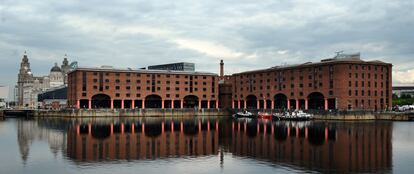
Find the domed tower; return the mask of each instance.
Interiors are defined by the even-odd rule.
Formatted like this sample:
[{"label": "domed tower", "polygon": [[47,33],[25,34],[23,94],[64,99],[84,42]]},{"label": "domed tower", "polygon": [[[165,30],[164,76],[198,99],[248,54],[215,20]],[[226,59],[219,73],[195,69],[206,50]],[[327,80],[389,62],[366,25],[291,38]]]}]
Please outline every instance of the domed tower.
[{"label": "domed tower", "polygon": [[17,87],[17,94],[18,106],[23,106],[24,104],[24,88],[25,84],[29,84],[33,82],[33,75],[30,68],[30,65],[28,57],[25,50],[20,66],[20,70],[19,71],[17,84],[16,89]]},{"label": "domed tower", "polygon": [[57,64],[56,62],[54,66],[54,67],[51,68],[49,78],[50,87],[52,88],[64,85],[64,77],[61,69]]}]

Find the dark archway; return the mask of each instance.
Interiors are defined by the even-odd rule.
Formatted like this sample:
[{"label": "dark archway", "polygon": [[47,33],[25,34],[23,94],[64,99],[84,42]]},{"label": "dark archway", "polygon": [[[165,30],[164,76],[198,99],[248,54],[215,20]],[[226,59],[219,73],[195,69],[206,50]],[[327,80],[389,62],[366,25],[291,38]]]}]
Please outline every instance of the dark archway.
[{"label": "dark archway", "polygon": [[111,108],[111,100],[110,96],[109,96],[105,94],[97,94],[92,97],[92,107],[95,108]]},{"label": "dark archway", "polygon": [[102,140],[110,137],[111,135],[111,129],[109,125],[94,125],[93,127],[92,125],[91,133],[93,138],[97,139],[101,139]]},{"label": "dark archway", "polygon": [[287,109],[287,96],[281,93],[277,94],[274,97],[275,110],[276,109]]},{"label": "dark archway", "polygon": [[257,97],[254,95],[248,95],[246,98],[246,107],[249,109],[257,109]]},{"label": "dark archway", "polygon": [[184,97],[184,108],[193,108],[198,107],[198,104],[199,100],[197,96],[193,95],[188,95]]},{"label": "dark archway", "polygon": [[308,107],[309,109],[318,110],[323,110],[325,106],[324,99],[325,101],[324,95],[322,93],[318,92],[314,92],[308,95]]},{"label": "dark archway", "polygon": [[84,109],[89,107],[89,100],[85,99],[81,99],[80,102],[80,108],[83,108]]},{"label": "dark archway", "polygon": [[162,124],[160,123],[149,123],[145,124],[145,135],[149,137],[153,137],[154,138],[160,136],[162,133]]},{"label": "dark archway", "polygon": [[161,108],[162,106],[162,98],[158,95],[152,94],[154,95],[148,95],[145,99],[145,108]]},{"label": "dark archway", "polygon": [[314,124],[316,125],[309,126],[308,129],[308,140],[310,144],[318,146],[321,145],[323,145],[325,141],[325,128],[323,124]]}]

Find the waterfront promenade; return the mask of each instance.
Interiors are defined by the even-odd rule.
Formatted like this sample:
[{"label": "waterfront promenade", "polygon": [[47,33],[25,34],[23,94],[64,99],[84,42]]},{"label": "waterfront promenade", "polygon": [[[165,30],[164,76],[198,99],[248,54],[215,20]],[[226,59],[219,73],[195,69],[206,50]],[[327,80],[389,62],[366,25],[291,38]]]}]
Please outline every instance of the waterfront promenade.
[{"label": "waterfront promenade", "polygon": [[[76,109],[54,110],[34,110],[33,115],[35,117],[108,117],[184,117],[207,116],[218,116],[229,117],[239,110],[223,109],[192,109],[187,109]],[[315,120],[346,120],[350,121],[355,120],[383,120],[406,121],[410,121],[414,120],[414,112],[402,112],[384,111],[382,112],[366,111],[307,111],[314,115]],[[272,113],[279,112],[275,110],[266,110],[266,112]],[[250,111],[257,114],[258,110]]]}]

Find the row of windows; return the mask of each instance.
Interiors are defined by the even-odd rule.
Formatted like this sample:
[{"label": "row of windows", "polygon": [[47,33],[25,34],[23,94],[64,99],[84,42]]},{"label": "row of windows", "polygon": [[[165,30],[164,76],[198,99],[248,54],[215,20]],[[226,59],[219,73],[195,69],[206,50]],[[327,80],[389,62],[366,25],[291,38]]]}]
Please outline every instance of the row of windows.
[{"label": "row of windows", "polygon": [[[334,94],[334,93],[331,89],[329,92],[329,96],[333,96]],[[304,93],[303,92],[299,92],[299,96],[304,96]],[[291,91],[290,96],[295,96],[295,94],[296,93],[292,92]],[[267,98],[270,98],[270,94],[268,92],[266,95]],[[265,96],[261,93],[261,94],[258,95],[261,97]],[[242,98],[245,96],[242,94],[239,96]],[[235,97],[236,99],[238,95],[237,94],[233,96]]]},{"label": "row of windows", "polygon": [[[363,79],[365,78],[365,73],[362,73],[360,77]],[[369,72],[367,75],[368,80],[369,79],[371,79],[371,75]],[[357,73],[354,74],[355,78],[359,78],[359,74]],[[374,79],[378,79],[378,78],[377,74],[374,74]],[[384,76],[382,73],[381,75],[381,80],[385,79],[384,78]],[[352,78],[352,73],[349,73],[349,78]],[[388,74],[387,77],[388,79]]]},{"label": "row of windows", "polygon": [[[116,78],[115,83],[120,83],[120,81],[121,80],[117,79]],[[98,82],[98,79],[93,79],[93,82],[96,83]],[[105,82],[108,83],[111,81],[109,79],[105,79]],[[136,80],[136,83],[139,84],[141,83],[141,80]],[[131,83],[131,80],[126,80],[126,83]],[[152,82],[149,80],[147,80],[146,83],[149,84]],[[175,81],[175,84],[180,84],[180,81]],[[186,85],[190,83],[187,81],[185,81],[184,84],[186,84]],[[201,84],[206,85],[207,85],[207,82],[204,82]],[[161,81],[157,81],[157,84],[161,84]],[[170,84],[170,81],[166,81],[166,84]],[[198,85],[198,82],[194,82],[195,85]]]},{"label": "row of windows", "polygon": [[[127,90],[131,90],[131,87],[130,86],[126,86],[125,89]],[[115,86],[115,90],[120,90],[120,86]],[[109,90],[110,88],[110,86],[105,86],[105,90]],[[141,90],[141,86],[137,86],[136,89],[137,90]],[[151,90],[151,87],[146,87],[146,90],[149,91]],[[166,90],[169,91],[172,89],[170,87],[166,87]],[[181,89],[179,87],[175,87],[175,90],[178,91]],[[93,89],[98,89],[98,86],[94,85],[96,86],[93,86]],[[202,89],[205,93],[207,90],[207,88],[202,88]],[[160,87],[155,88],[159,91],[160,89],[161,91],[161,87]],[[194,91],[198,91],[198,88],[194,88],[193,87]],[[185,91],[187,91],[190,89],[188,88],[184,88]]]},{"label": "row of windows", "polygon": [[[356,90],[354,90],[354,95],[357,96],[360,94],[361,96],[365,96],[365,95],[369,96],[373,95],[371,93],[371,90],[368,90],[366,95],[365,93],[365,90],[360,90],[362,91]],[[349,90],[348,92],[348,96],[352,96],[352,90]],[[374,96],[378,96],[378,92],[376,91],[374,91]],[[380,96],[383,96],[384,95],[384,91],[381,91]]]},{"label": "row of windows", "polygon": [[[360,66],[362,70],[367,70],[365,69],[371,70],[371,67],[374,66],[374,70],[377,71],[379,67],[379,66],[373,65],[349,65],[349,70],[352,70],[354,66],[355,71],[356,70],[360,69],[359,68]],[[380,68],[381,72],[385,71],[384,70],[384,66],[380,66]],[[387,66],[385,69],[388,70]]]},{"label": "row of windows", "polygon": [[[121,73],[111,73],[106,72],[105,74],[104,72],[105,76],[110,76],[111,74],[115,74],[115,76],[121,76],[121,74]],[[130,77],[131,75],[131,73],[122,73],[123,74],[125,74],[125,76]],[[170,74],[164,74],[166,75],[162,75],[168,78],[172,77],[171,76]],[[96,76],[98,75],[98,72],[93,72],[93,75]],[[152,74],[146,74],[147,77],[151,77]],[[159,78],[161,77],[161,74],[159,74],[155,75]],[[198,79],[199,76],[192,76],[193,77],[195,78],[193,79]],[[137,74],[134,76],[141,77],[141,74]],[[185,75],[185,79],[186,78],[192,77],[191,76]],[[180,75],[175,75],[176,78],[180,78]],[[203,79],[207,79],[207,76],[202,76]],[[214,81],[215,78],[216,77],[212,77]],[[172,76],[174,76],[173,74]]]},{"label": "row of windows", "polygon": [[[359,83],[361,86],[361,87],[365,87],[365,82],[363,81],[360,82],[356,81],[355,80],[354,85],[355,87],[359,87]],[[367,83],[366,81],[367,87],[371,87],[371,81],[368,81]],[[350,80],[348,83],[348,87],[352,87],[352,83]],[[379,83],[375,82],[374,83],[374,84],[375,89],[378,85],[377,84]],[[383,88],[384,84],[385,83],[380,83],[380,87]]]},{"label": "row of windows", "polygon": [[[131,95],[132,94],[129,93],[125,94],[125,97],[131,97]],[[135,96],[138,98],[142,97],[141,96],[141,94],[137,93]],[[121,96],[120,93],[115,93],[116,98],[117,97],[120,97]],[[87,93],[85,92],[81,94],[83,95],[81,96],[86,97],[87,95]],[[170,94],[166,94],[166,97],[169,98],[172,96]],[[176,94],[175,97],[178,98],[181,96],[178,94]],[[205,95],[202,95],[203,98],[207,98],[207,95],[203,94]],[[211,98],[215,98],[215,95],[211,95]]]},{"label": "row of windows", "polygon": [[[323,87],[323,83],[319,82],[320,83],[315,82],[317,83],[310,83],[309,82],[308,87],[314,87],[318,88],[319,87]],[[240,91],[243,91],[245,88],[247,91],[251,88],[247,87],[243,88],[244,87],[240,87]],[[280,85],[282,89],[286,89],[286,85],[284,84],[282,85]],[[330,88],[333,88],[333,81],[330,81]],[[292,84],[291,83],[290,88],[295,88],[295,86],[296,85]],[[299,87],[302,88],[305,86],[303,84],[299,84]],[[263,90],[263,86],[259,86],[259,90]],[[272,87],[274,87],[274,89],[278,89],[278,86],[276,85]],[[270,86],[266,86],[266,89],[269,90],[270,90]],[[252,87],[253,90],[256,90],[256,87]],[[279,90],[281,90],[280,87]]]}]

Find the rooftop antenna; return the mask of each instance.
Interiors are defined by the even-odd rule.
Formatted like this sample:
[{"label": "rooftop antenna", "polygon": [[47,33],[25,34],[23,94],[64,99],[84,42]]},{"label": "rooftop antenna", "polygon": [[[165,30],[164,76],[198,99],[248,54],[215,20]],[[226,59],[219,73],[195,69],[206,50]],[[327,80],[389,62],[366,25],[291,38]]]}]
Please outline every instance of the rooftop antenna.
[{"label": "rooftop antenna", "polygon": [[336,54],[335,58],[336,56],[336,58],[340,56],[344,51],[343,50],[335,52]]}]

